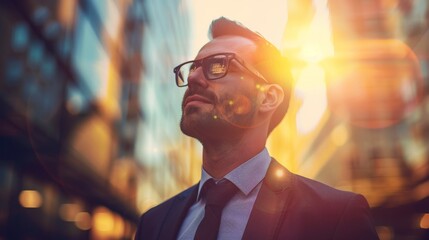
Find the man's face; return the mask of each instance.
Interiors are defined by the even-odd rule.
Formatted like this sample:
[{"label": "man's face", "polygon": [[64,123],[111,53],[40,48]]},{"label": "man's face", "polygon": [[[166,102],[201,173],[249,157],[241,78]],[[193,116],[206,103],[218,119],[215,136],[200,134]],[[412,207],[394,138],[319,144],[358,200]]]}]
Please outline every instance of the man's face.
[{"label": "man's face", "polygon": [[[227,74],[223,77],[215,80],[207,80],[204,74],[201,66],[197,68],[189,75],[188,81],[188,88],[185,93],[182,104],[182,117],[180,125],[182,130],[185,134],[203,141],[205,139],[221,139],[225,137],[234,137],[234,134],[239,134],[256,124],[255,119],[258,107],[257,98],[258,91],[262,89],[261,85],[252,74],[241,65],[236,60],[232,59],[229,65]],[[257,48],[253,42],[245,38],[234,36],[224,36],[226,37],[217,38],[205,45],[197,55],[196,59],[201,59],[214,54],[221,53],[234,53],[248,65],[254,65],[254,59],[253,54]]]}]

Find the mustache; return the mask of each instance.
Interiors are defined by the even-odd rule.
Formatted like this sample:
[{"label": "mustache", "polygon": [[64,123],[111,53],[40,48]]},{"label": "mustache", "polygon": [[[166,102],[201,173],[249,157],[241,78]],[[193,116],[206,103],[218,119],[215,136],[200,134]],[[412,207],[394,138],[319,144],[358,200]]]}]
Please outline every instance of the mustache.
[{"label": "mustache", "polygon": [[186,91],[182,100],[182,107],[184,106],[184,102],[185,104],[187,98],[191,96],[198,95],[203,97],[210,101],[213,104],[218,102],[218,98],[216,94],[214,92],[207,90],[203,89],[199,89],[191,90],[188,88]]}]

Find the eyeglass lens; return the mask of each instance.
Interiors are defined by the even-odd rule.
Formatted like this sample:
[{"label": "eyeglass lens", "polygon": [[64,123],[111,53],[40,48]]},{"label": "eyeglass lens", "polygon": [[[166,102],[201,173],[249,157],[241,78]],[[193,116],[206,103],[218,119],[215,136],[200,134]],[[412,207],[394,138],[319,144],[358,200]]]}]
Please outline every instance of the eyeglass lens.
[{"label": "eyeglass lens", "polygon": [[228,64],[228,60],[227,56],[223,55],[218,55],[204,60],[203,61],[203,69],[205,73],[207,78],[211,80],[215,79],[220,78],[226,75],[228,68],[227,70]]}]

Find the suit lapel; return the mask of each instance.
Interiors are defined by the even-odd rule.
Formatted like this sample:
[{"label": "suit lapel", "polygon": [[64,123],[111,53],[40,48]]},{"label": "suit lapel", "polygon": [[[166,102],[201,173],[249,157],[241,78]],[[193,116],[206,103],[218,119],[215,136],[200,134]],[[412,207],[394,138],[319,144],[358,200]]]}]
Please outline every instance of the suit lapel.
[{"label": "suit lapel", "polygon": [[171,205],[169,211],[165,217],[164,221],[159,234],[159,239],[176,239],[182,223],[191,205],[195,202],[198,190],[198,184],[197,184],[183,194],[177,197],[177,198]]},{"label": "suit lapel", "polygon": [[277,162],[276,160],[272,159],[271,163],[268,169],[250,216],[242,239],[273,239],[277,237],[279,223],[280,225],[286,211],[291,193],[291,186],[293,179],[293,174]]}]

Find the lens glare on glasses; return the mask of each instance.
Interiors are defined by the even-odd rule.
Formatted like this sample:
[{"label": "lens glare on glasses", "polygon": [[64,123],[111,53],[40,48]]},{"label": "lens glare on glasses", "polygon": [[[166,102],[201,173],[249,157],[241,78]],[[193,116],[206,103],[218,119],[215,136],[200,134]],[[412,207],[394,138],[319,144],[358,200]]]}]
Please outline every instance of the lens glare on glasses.
[{"label": "lens glare on glasses", "polygon": [[205,73],[209,79],[214,79],[222,77],[226,74],[227,70],[227,60],[226,56],[217,56],[210,59],[206,59],[206,60],[203,64],[203,69]]}]

